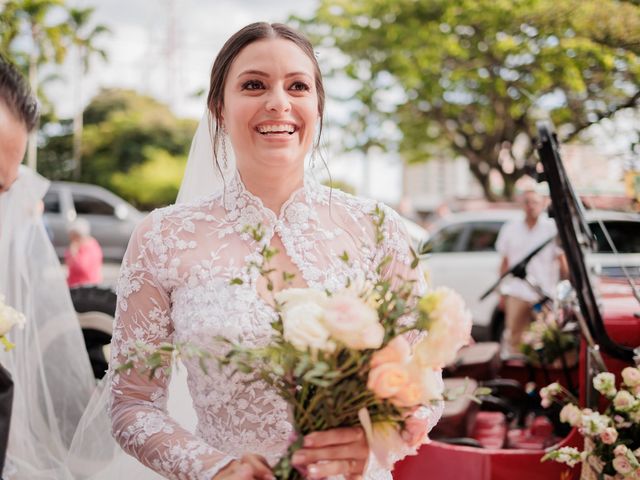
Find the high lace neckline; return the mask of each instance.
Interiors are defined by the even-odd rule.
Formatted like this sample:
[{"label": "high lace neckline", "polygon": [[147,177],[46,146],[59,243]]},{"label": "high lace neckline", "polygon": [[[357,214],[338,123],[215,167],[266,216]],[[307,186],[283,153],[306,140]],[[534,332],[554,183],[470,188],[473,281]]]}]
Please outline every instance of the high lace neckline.
[{"label": "high lace neckline", "polygon": [[255,206],[264,214],[275,223],[284,219],[290,206],[299,202],[309,204],[317,200],[322,186],[313,176],[305,172],[302,185],[294,190],[292,192],[282,205],[278,213],[265,206],[263,200],[257,195],[251,192],[244,183],[237,168],[225,183],[224,201],[224,205],[227,212],[234,211],[238,206],[239,201],[242,199]]}]

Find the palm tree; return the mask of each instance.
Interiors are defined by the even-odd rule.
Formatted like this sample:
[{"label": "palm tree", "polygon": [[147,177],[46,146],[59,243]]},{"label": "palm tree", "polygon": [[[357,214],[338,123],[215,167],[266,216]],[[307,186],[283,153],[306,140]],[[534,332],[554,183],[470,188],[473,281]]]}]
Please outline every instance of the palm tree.
[{"label": "palm tree", "polygon": [[[63,0],[11,0],[6,3],[0,16],[3,24],[0,34],[3,50],[12,54],[17,63],[26,67],[31,88],[33,92],[39,92],[39,67],[43,64],[53,62],[59,64],[63,62],[67,52],[67,39],[70,33],[70,29],[67,23],[63,21],[51,24],[49,16],[64,5]],[[29,145],[27,155],[27,163],[31,168],[36,169],[37,163],[37,129],[29,135]],[[17,39],[23,31],[27,33],[29,40],[27,48],[23,50],[14,48]]]},{"label": "palm tree", "polygon": [[107,62],[107,51],[95,46],[95,41],[102,35],[111,33],[110,28],[99,24],[88,30],[88,25],[95,8],[72,8],[68,9],[70,26],[73,32],[72,37],[72,43],[77,51],[77,70],[75,75],[76,85],[74,98],[75,104],[73,124],[73,155],[74,177],[79,180],[81,173],[81,158],[83,123],[82,88],[83,79],[89,70],[91,57],[96,54]]}]

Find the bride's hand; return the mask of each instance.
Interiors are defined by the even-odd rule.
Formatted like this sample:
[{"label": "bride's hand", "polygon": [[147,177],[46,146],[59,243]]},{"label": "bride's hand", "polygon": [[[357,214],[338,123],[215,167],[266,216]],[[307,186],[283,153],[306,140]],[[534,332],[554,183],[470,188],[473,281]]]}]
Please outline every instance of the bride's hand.
[{"label": "bride's hand", "polygon": [[292,462],[307,478],[316,479],[337,475],[342,475],[353,479],[361,477],[364,473],[369,455],[369,448],[364,431],[361,427],[350,427],[346,428],[338,428],[309,434],[304,437],[303,447],[294,454]]},{"label": "bride's hand", "polygon": [[214,476],[212,480],[274,480],[274,476],[266,460],[261,456],[253,454],[247,454],[242,456],[239,460],[234,460],[228,464]]}]

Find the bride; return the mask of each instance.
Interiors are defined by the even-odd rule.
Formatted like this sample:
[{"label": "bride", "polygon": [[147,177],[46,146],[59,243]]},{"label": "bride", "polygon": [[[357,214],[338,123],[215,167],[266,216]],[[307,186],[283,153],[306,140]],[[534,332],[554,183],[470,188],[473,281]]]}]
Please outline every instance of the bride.
[{"label": "bride", "polygon": [[[380,274],[393,282],[414,275],[421,289],[425,282],[410,267],[409,241],[396,213],[388,208],[320,185],[303,170],[306,157],[317,153],[324,108],[324,88],[312,46],[301,34],[282,24],[254,23],[240,30],[227,41],[214,62],[207,104],[208,112],[195,138],[178,204],[151,213],[134,232],[122,265],[118,289],[118,305],[112,343],[110,379],[110,409],[112,433],[122,449],[165,478],[192,479],[273,478],[270,468],[285,451],[293,433],[286,403],[262,383],[244,383],[245,378],[214,369],[205,375],[196,361],[185,360],[188,386],[197,418],[195,433],[184,428],[166,412],[168,376],[161,369],[151,378],[134,370],[122,374],[115,370],[137,341],[154,346],[164,342],[185,342],[212,350],[212,338],[220,334],[253,347],[268,344],[275,311],[264,279],[244,266],[258,259],[265,244],[279,250],[271,265],[278,271],[295,273],[293,286],[338,290],[348,277],[364,276],[372,281],[377,275],[375,267],[386,255],[394,258]],[[371,460],[363,429],[352,427],[312,433],[304,438],[304,448],[297,452],[292,461],[309,478],[341,477],[392,478]],[[369,214],[379,205],[386,213],[382,246],[376,246],[374,226]],[[265,236],[257,240],[247,232],[247,227],[263,227]],[[433,427],[442,410],[434,407],[425,420]],[[353,261],[349,265],[338,258],[345,250]],[[284,288],[284,282],[275,282],[275,291]],[[213,349],[215,356],[225,352]]]}]

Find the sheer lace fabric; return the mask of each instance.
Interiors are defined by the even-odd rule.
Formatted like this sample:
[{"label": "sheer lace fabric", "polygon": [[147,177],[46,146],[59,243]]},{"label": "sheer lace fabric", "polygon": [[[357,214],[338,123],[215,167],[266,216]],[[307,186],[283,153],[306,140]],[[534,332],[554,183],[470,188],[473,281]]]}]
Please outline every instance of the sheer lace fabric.
[{"label": "sheer lace fabric", "polygon": [[[247,263],[261,261],[260,251],[265,244],[279,244],[284,260],[294,268],[296,285],[335,290],[343,287],[347,278],[375,279],[377,265],[387,254],[394,258],[381,274],[394,281],[419,275],[410,269],[411,257],[407,237],[397,215],[387,207],[380,205],[386,216],[382,246],[376,245],[374,225],[370,214],[378,205],[323,186],[308,178],[283,206],[278,215],[263,206],[261,200],[247,191],[237,173],[227,181],[223,192],[189,203],[176,205],[153,212],[138,228],[132,239],[123,263],[118,288],[118,304],[112,344],[112,366],[124,363],[128,349],[138,342],[155,345],[165,342],[185,342],[207,348],[215,355],[224,355],[224,347],[215,345],[212,339],[219,334],[252,347],[267,344],[270,340],[275,313],[261,285],[257,270],[247,271]],[[170,479],[208,479],[231,460],[245,453],[259,453],[273,465],[286,449],[292,433],[287,404],[270,389],[258,382],[247,384],[243,376],[214,368],[205,374],[196,361],[185,360],[189,388],[198,421],[194,434],[182,429],[166,412],[167,374],[159,370],[153,379],[134,371],[127,373],[110,372],[112,432],[123,449],[157,472]],[[371,466],[366,478],[390,478],[390,474]],[[246,228],[259,226],[265,231],[263,238],[257,242]],[[440,409],[431,411],[431,426],[438,420]],[[346,251],[351,259],[348,264],[339,258]],[[417,278],[418,289],[425,290],[424,279]],[[242,278],[242,284],[230,283],[233,278]]]}]

